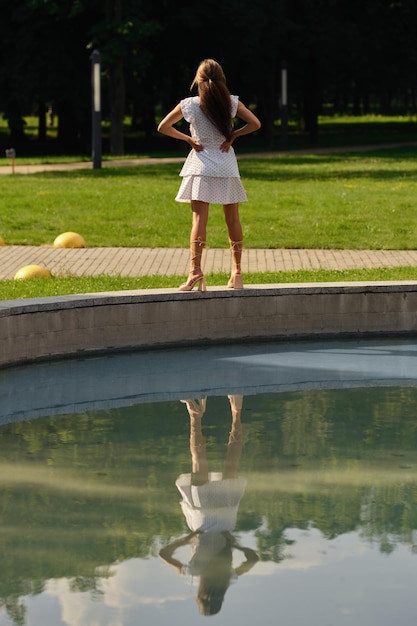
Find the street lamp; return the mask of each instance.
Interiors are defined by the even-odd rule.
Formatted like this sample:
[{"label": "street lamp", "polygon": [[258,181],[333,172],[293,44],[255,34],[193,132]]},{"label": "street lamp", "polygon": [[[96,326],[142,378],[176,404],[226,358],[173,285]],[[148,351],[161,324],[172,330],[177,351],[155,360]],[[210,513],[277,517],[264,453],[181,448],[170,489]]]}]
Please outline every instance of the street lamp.
[{"label": "street lamp", "polygon": [[93,168],[97,169],[101,168],[102,147],[101,142],[101,55],[98,50],[94,50],[91,55],[91,75],[92,97],[92,152]]}]

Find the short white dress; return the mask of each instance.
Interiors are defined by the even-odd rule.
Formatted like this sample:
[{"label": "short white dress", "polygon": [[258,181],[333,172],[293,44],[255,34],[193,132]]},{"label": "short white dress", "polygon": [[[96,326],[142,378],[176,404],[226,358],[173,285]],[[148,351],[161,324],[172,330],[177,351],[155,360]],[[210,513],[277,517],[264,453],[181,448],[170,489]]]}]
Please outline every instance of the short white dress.
[{"label": "short white dress", "polygon": [[198,486],[191,485],[191,474],[181,474],[176,481],[176,486],[182,496],[181,507],[190,531],[199,532],[220,533],[226,531],[232,532],[236,524],[238,508],[245,491],[247,480],[242,477],[222,479],[222,472],[209,472],[208,482]]},{"label": "short white dress", "polygon": [[[199,152],[191,150],[179,174],[183,179],[175,201],[188,203],[192,200],[198,200],[209,203],[220,204],[233,204],[247,201],[247,197],[241,181],[236,156],[232,146],[228,152],[222,152],[219,147],[226,139],[203,112],[200,106],[200,100],[198,96],[183,99],[180,103],[183,117],[190,125],[191,136],[200,142],[204,149]],[[238,96],[231,95],[231,119],[236,116],[238,104]]]}]

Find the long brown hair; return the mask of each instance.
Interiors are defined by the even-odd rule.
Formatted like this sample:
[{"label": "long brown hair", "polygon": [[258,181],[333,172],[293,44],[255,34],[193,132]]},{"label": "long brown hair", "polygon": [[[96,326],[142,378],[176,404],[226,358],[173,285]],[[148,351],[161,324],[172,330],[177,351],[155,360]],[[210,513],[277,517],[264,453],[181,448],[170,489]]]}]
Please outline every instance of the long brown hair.
[{"label": "long brown hair", "polygon": [[226,83],[226,79],[221,65],[213,59],[205,59],[200,64],[198,68],[192,84],[191,89],[197,84],[200,100],[200,105],[203,111],[210,120],[228,141],[230,140],[232,131],[231,106],[230,93]]},{"label": "long brown hair", "polygon": [[202,615],[208,616],[217,614],[221,609],[224,599],[225,594],[231,582],[232,571],[232,548],[229,541],[221,551],[212,558],[201,573],[197,599],[199,610]]}]

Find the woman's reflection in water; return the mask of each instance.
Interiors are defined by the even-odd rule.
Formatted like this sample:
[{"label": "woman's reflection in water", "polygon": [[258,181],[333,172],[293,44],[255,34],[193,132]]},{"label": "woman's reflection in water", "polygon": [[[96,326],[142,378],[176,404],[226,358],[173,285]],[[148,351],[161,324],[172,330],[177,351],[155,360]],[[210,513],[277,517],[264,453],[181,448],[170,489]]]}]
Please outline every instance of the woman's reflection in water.
[{"label": "woman's reflection in water", "polygon": [[[249,571],[259,559],[254,550],[240,546],[232,534],[235,526],[238,508],[246,486],[246,480],[238,475],[238,468],[243,445],[242,436],[241,413],[243,397],[239,395],[229,395],[232,418],[226,457],[222,472],[209,472],[206,454],[206,446],[202,431],[202,418],[206,408],[206,398],[184,400],[190,417],[190,446],[192,461],[192,474],[183,474],[178,477],[176,485],[182,496],[181,506],[191,533],[173,542],[162,549],[159,554],[164,561],[174,567],[181,575],[200,576],[197,601],[202,615],[214,615],[220,611],[225,594],[232,580]],[[186,565],[173,556],[176,550],[184,546],[191,546],[191,558]],[[241,551],[246,559],[237,567],[232,568],[233,549]]]}]

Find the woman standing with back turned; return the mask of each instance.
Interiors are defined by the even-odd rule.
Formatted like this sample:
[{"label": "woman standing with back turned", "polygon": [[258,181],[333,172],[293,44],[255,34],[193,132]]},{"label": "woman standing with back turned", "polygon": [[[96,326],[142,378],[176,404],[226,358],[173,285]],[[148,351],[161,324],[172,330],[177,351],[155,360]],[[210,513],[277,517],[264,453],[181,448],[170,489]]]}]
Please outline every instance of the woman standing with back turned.
[{"label": "woman standing with back turned", "polygon": [[[241,259],[243,242],[242,229],[239,216],[239,202],[248,201],[241,182],[236,158],[232,145],[236,138],[251,133],[260,128],[260,123],[257,117],[239,101],[237,96],[230,95],[222,68],[213,58],[201,61],[191,87],[198,86],[198,96],[185,98],[159,124],[158,131],[171,137],[186,141],[192,148],[180,173],[183,179],[176,198],[177,202],[190,202],[192,211],[192,225],[190,239],[190,272],[187,281],[178,288],[182,291],[191,291],[197,284],[200,291],[206,291],[205,279],[201,267],[201,259],[206,240],[209,203],[223,204],[224,212],[232,255],[233,267],[228,286],[237,289],[242,288]],[[189,123],[191,135],[186,134],[173,127],[183,118]],[[233,120],[236,116],[244,121],[245,125],[237,129],[233,129]]]}]

